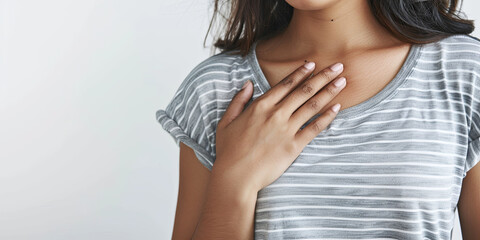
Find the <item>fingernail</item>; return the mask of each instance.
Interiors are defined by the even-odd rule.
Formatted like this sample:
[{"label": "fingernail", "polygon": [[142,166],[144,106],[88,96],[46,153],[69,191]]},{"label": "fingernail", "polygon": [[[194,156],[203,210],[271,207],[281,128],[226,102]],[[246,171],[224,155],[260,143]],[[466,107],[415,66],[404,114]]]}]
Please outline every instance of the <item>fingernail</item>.
[{"label": "fingernail", "polygon": [[342,77],[338,79],[334,82],[334,85],[337,87],[343,86],[344,85],[346,81],[345,77]]},{"label": "fingernail", "polygon": [[342,68],[343,70],[343,64],[341,63],[337,63],[333,65],[329,68],[332,70],[336,72],[341,70]]},{"label": "fingernail", "polygon": [[340,108],[340,104],[339,103],[335,104],[332,108],[332,109],[335,113],[339,113],[338,112]]},{"label": "fingernail", "polygon": [[304,65],[306,69],[307,68],[308,70],[312,70],[314,68],[315,64],[314,62],[309,62]]},{"label": "fingernail", "polygon": [[250,80],[247,80],[242,87],[241,90],[243,90],[247,85]]}]

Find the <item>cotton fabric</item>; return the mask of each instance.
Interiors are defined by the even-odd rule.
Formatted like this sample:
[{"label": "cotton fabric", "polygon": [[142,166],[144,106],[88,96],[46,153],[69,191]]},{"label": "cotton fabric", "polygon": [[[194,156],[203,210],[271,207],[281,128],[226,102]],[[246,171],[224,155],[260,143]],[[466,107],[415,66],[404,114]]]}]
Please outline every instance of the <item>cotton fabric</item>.
[{"label": "cotton fabric", "polygon": [[[480,159],[480,40],[469,35],[457,34],[429,44],[414,44],[397,75],[378,93],[360,104],[341,110],[329,126],[307,145],[289,168],[276,181],[259,191],[255,211],[255,239],[451,239],[454,222],[454,214],[459,198],[463,179],[467,173]],[[254,94],[248,105],[271,88],[260,67],[255,53],[256,41],[245,58],[232,51],[214,55],[199,63],[185,78],[166,107],[155,112],[157,120],[179,145],[180,140],[192,148],[201,164],[210,170],[215,162],[215,133],[216,127],[231,100],[246,80],[251,79],[254,84]]]}]

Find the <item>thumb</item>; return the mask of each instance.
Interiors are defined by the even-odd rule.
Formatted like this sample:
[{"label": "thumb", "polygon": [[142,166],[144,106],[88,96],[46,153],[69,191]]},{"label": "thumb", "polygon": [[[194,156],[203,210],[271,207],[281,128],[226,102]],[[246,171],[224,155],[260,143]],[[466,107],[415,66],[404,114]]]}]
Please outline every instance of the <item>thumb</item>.
[{"label": "thumb", "polygon": [[251,97],[253,92],[253,88],[252,84],[250,80],[247,80],[244,84],[241,90],[235,95],[230,103],[221,119],[218,124],[218,125],[222,126],[226,126],[242,113],[243,110],[245,105],[249,100]]}]

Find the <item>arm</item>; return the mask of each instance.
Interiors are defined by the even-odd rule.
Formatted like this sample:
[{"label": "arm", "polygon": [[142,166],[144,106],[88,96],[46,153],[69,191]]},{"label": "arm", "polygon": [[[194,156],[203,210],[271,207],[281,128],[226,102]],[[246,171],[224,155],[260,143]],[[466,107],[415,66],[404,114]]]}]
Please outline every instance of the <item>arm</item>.
[{"label": "arm", "polygon": [[[238,239],[238,236],[246,236],[251,233],[250,239],[253,239],[254,223],[253,214],[256,201],[256,193],[247,201],[243,204],[239,195],[240,191],[232,191],[228,190],[231,186],[225,181],[219,178],[215,178],[212,182],[216,183],[209,190],[209,197],[206,205],[207,189],[211,176],[211,172],[199,162],[193,150],[180,141],[180,161],[179,188],[172,240],[182,239],[215,239],[214,236],[220,239]],[[201,214],[202,216],[202,225],[196,230],[197,223],[199,224]],[[202,215],[202,210],[205,204],[206,209],[204,214]],[[230,234],[230,237],[224,237],[220,234]],[[227,188],[228,193],[223,188]],[[245,239],[248,237],[243,237],[240,239]]]},{"label": "arm", "polygon": [[463,181],[462,188],[458,205],[458,210],[463,239],[466,240],[471,240],[478,239],[478,236],[480,236],[480,164],[478,164],[470,169],[465,177]]},{"label": "arm", "polygon": [[216,170],[214,165],[207,189],[207,195],[203,210],[196,230],[192,239],[196,240],[211,239],[254,239],[254,218],[257,193],[253,188],[249,187],[242,183],[234,181],[231,175],[223,174],[224,173],[221,169]]},{"label": "arm", "polygon": [[179,185],[176,211],[172,239],[191,239],[197,225],[205,199],[207,186],[210,175],[210,171],[198,161],[193,150],[182,142],[180,142]]}]

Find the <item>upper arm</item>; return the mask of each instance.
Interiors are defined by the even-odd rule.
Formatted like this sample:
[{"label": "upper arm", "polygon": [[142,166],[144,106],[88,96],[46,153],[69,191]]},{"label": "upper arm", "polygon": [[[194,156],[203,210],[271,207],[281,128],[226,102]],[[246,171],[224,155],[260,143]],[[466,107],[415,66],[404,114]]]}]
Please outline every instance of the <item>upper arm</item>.
[{"label": "upper arm", "polygon": [[478,236],[480,236],[480,167],[480,163],[471,168],[468,172],[463,181],[462,188],[458,204],[458,210],[463,239],[468,240],[478,239]]},{"label": "upper arm", "polygon": [[[480,167],[478,163],[480,159],[480,71],[480,44],[480,39],[473,37],[468,40],[469,44],[464,46],[476,46],[469,49],[471,57],[464,57],[462,58],[475,60],[472,62],[463,61],[465,68],[472,72],[471,77],[461,80],[466,82],[464,89],[466,92],[465,104],[468,115],[469,123],[467,154],[465,161],[463,182],[458,204],[457,204],[463,239],[467,240],[476,239],[480,236]],[[472,52],[477,52],[473,55],[471,55]]]},{"label": "upper arm", "polygon": [[194,232],[200,216],[206,195],[206,189],[210,175],[210,171],[204,166],[200,162],[195,155],[193,150],[182,142],[180,142],[180,149],[179,186],[176,211],[172,239],[191,239]]}]

